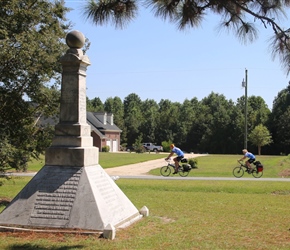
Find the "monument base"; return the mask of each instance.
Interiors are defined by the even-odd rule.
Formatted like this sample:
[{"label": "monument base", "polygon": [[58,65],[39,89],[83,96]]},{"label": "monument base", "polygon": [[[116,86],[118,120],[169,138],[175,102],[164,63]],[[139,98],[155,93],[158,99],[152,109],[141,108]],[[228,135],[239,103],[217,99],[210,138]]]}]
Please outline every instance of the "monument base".
[{"label": "monument base", "polygon": [[80,167],[62,166],[53,166],[45,165],[12,201],[4,211],[0,215],[0,225],[45,228],[54,228],[104,231],[108,225],[118,228],[133,223],[143,217],[132,203],[100,165]]}]

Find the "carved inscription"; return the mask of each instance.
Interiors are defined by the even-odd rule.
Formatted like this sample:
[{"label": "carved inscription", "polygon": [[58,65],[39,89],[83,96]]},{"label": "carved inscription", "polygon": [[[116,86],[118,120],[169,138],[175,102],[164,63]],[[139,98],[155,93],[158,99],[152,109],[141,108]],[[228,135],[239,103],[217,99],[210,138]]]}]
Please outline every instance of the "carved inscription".
[{"label": "carved inscription", "polygon": [[64,225],[69,219],[70,214],[76,195],[81,174],[80,169],[76,172],[71,172],[66,170],[64,176],[60,171],[59,175],[48,176],[48,178],[44,179],[41,184],[41,189],[37,193],[36,199],[31,217],[32,220],[46,219],[50,220],[55,219],[62,221]]},{"label": "carved inscription", "polygon": [[79,102],[80,116],[80,123],[86,123],[86,89],[84,88],[80,88]]},{"label": "carved inscription", "polygon": [[116,189],[112,188],[111,184],[105,176],[100,176],[95,175],[91,176],[94,180],[94,184],[97,189],[104,200],[106,202],[108,211],[110,211],[110,213],[117,214],[122,213],[123,209],[119,202],[120,202],[118,196],[115,192],[115,190]]}]

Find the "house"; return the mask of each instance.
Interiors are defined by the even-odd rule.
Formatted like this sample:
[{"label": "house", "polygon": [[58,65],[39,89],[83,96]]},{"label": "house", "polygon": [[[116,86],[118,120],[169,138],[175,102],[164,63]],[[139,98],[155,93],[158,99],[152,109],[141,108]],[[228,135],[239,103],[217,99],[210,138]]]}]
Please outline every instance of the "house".
[{"label": "house", "polygon": [[[90,124],[91,130],[91,135],[93,138],[93,146],[98,147],[100,152],[102,151],[102,147],[106,146],[106,145],[110,147],[110,152],[118,152],[120,149],[120,135],[122,130],[117,127],[114,123],[113,118],[113,114],[104,112],[87,112],[87,122],[89,126]],[[39,122],[41,124],[48,124],[54,127],[58,122],[58,118],[49,117],[51,118],[40,117]]]},{"label": "house", "polygon": [[100,151],[102,151],[102,147],[106,146],[106,145],[110,147],[110,152],[116,152],[120,150],[120,135],[122,131],[114,124],[113,118],[113,114],[104,112],[87,112],[87,122],[91,127],[91,135],[93,138],[93,145],[99,148]]}]

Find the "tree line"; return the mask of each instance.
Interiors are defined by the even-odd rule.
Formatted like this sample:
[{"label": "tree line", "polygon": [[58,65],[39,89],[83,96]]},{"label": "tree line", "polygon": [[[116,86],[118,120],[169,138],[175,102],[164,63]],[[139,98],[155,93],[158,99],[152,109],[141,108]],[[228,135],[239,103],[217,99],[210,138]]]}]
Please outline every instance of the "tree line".
[{"label": "tree line", "polygon": [[[221,154],[240,154],[244,146],[245,126],[245,96],[238,98],[236,102],[229,100],[222,94],[212,92],[200,101],[195,97],[190,100],[186,99],[181,103],[163,99],[158,104],[155,100],[149,99],[142,101],[138,95],[134,93],[130,94],[122,100],[118,97],[108,97],[103,104],[99,97],[91,99],[87,99],[87,111],[99,112],[102,111],[114,114],[114,123],[122,130],[121,137],[121,145],[126,146],[133,145],[136,141],[149,142],[153,142],[160,145],[164,142],[173,142],[185,151],[190,152]],[[290,143],[290,86],[279,92],[273,103],[273,107],[272,112],[268,107],[263,98],[259,96],[250,96],[247,100],[247,113],[248,149],[256,154],[288,154]]]}]

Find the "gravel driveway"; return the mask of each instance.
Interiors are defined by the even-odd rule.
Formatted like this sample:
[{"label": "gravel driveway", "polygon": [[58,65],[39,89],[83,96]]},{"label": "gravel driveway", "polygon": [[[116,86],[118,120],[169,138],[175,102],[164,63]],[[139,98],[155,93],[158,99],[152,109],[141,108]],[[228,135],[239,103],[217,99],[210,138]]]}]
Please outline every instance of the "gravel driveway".
[{"label": "gravel driveway", "polygon": [[[148,173],[151,169],[160,168],[165,165],[167,164],[164,159],[169,155],[167,154],[163,156],[165,158],[145,162],[141,163],[127,165],[118,167],[105,169],[108,175],[113,176],[125,176],[123,175],[130,176],[139,176],[148,175]],[[190,158],[194,158],[200,156],[205,156],[202,154],[185,154],[185,157],[189,159]]]}]

